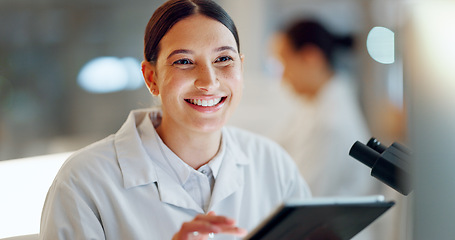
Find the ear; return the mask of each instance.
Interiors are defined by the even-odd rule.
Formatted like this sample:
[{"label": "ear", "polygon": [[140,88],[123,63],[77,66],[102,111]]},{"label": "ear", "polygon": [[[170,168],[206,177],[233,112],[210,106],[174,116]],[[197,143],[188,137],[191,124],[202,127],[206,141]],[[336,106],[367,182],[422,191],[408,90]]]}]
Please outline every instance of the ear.
[{"label": "ear", "polygon": [[155,73],[156,73],[155,69],[155,65],[154,65],[147,61],[142,61],[141,65],[141,69],[144,77],[145,83],[147,86],[152,95],[156,96],[159,95],[159,91],[158,87],[156,83],[156,77]]},{"label": "ear", "polygon": [[244,61],[245,57],[244,54],[240,54],[241,66],[242,72],[243,70]]}]

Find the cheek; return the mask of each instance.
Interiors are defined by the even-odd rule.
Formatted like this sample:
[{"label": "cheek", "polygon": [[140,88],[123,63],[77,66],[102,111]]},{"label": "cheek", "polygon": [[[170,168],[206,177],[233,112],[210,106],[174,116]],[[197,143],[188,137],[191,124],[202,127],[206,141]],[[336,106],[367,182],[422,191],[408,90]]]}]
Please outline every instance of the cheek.
[{"label": "cheek", "polygon": [[[243,75],[241,71],[234,71],[226,73],[225,73],[223,77],[225,84],[230,88],[232,92],[231,91],[232,96],[236,99],[240,99],[242,95],[243,91]],[[238,101],[240,100],[235,100]]]},{"label": "cheek", "polygon": [[302,77],[305,73],[305,66],[296,62],[290,62],[292,63],[288,63],[286,69],[286,76],[292,80],[298,79]]},{"label": "cheek", "polygon": [[227,67],[219,72],[218,75],[222,80],[227,82],[233,85],[242,85],[243,83],[243,74],[241,68],[236,66],[231,66],[233,67]]},{"label": "cheek", "polygon": [[167,73],[162,75],[161,79],[160,86],[159,86],[162,97],[166,97],[170,95],[174,95],[179,93],[183,89],[191,82],[190,80],[190,76],[187,74],[175,72],[169,72]]},{"label": "cheek", "polygon": [[243,74],[241,70],[237,70],[239,71],[234,71],[229,73],[226,77],[227,77],[227,83],[232,92],[231,91],[232,96],[231,103],[233,104],[234,110],[236,107],[239,103],[242,97],[243,93],[244,84],[243,79]]}]

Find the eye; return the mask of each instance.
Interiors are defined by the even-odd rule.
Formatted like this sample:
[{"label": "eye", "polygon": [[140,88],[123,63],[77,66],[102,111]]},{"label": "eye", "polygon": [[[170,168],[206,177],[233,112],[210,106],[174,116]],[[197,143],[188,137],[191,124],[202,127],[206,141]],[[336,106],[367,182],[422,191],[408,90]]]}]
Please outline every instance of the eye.
[{"label": "eye", "polygon": [[215,66],[222,67],[228,66],[232,64],[230,63],[233,63],[234,59],[232,57],[228,56],[223,56],[216,58],[214,62]]},{"label": "eye", "polygon": [[189,59],[187,58],[184,58],[180,59],[172,63],[172,66],[174,66],[178,68],[184,69],[188,69],[193,66],[193,62]]},{"label": "eye", "polygon": [[231,58],[233,57],[228,56],[223,56],[218,58],[214,61],[217,62],[225,62],[234,60]]},{"label": "eye", "polygon": [[183,65],[194,64],[188,59],[180,59],[174,62],[173,61],[173,65]]}]

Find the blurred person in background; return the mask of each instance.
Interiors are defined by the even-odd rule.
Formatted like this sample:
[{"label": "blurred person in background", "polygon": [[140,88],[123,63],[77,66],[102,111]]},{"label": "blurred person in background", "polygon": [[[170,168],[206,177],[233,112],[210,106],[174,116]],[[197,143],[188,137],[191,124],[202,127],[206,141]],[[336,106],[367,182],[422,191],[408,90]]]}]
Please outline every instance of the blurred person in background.
[{"label": "blurred person in background", "polygon": [[[295,21],[276,34],[274,43],[275,53],[283,68],[283,83],[291,89],[296,108],[294,114],[284,126],[280,126],[279,135],[276,140],[286,149],[296,162],[301,173],[308,183],[312,192],[315,197],[340,196],[360,196],[382,194],[382,187],[378,181],[371,176],[368,168],[348,155],[349,151],[355,141],[367,142],[371,136],[359,104],[355,84],[348,74],[336,70],[335,65],[336,54],[339,49],[351,50],[353,46],[353,40],[351,36],[336,36],[318,21],[310,19],[300,19]],[[373,230],[365,230],[354,239],[373,239]]]},{"label": "blurred person in background", "polygon": [[302,174],[308,182],[314,196],[357,196],[377,193],[376,182],[369,174],[368,169],[363,165],[348,155],[351,146],[357,141],[367,142],[371,136],[357,97],[355,83],[347,73],[338,72],[335,68],[335,59],[336,53],[339,48],[351,49],[354,43],[351,36],[337,36],[330,32],[321,23],[311,19],[304,19],[293,22],[277,35],[275,43],[277,57],[283,65],[283,83],[290,87],[298,102],[295,114],[280,132],[281,136],[276,138],[291,155],[297,163]]}]

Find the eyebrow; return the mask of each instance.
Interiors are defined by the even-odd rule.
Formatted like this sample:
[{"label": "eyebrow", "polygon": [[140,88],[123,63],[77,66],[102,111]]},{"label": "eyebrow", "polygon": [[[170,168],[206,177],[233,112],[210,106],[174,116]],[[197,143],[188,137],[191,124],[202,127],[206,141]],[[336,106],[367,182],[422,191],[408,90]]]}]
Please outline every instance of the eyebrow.
[{"label": "eyebrow", "polygon": [[[193,54],[194,52],[190,50],[186,49],[178,49],[173,51],[168,55],[167,59],[171,58],[173,55],[180,54]],[[218,48],[217,48],[213,51],[215,52],[219,52],[227,50],[229,50],[236,53],[237,52],[236,49],[230,46],[223,46]]]},{"label": "eyebrow", "polygon": [[186,49],[178,49],[173,51],[168,55],[167,59],[171,58],[173,55],[180,54],[192,54],[193,52],[193,51]]},{"label": "eyebrow", "polygon": [[218,48],[214,51],[216,52],[220,52],[225,50],[229,50],[235,52],[235,53],[237,52],[236,49],[230,46],[223,46]]}]

